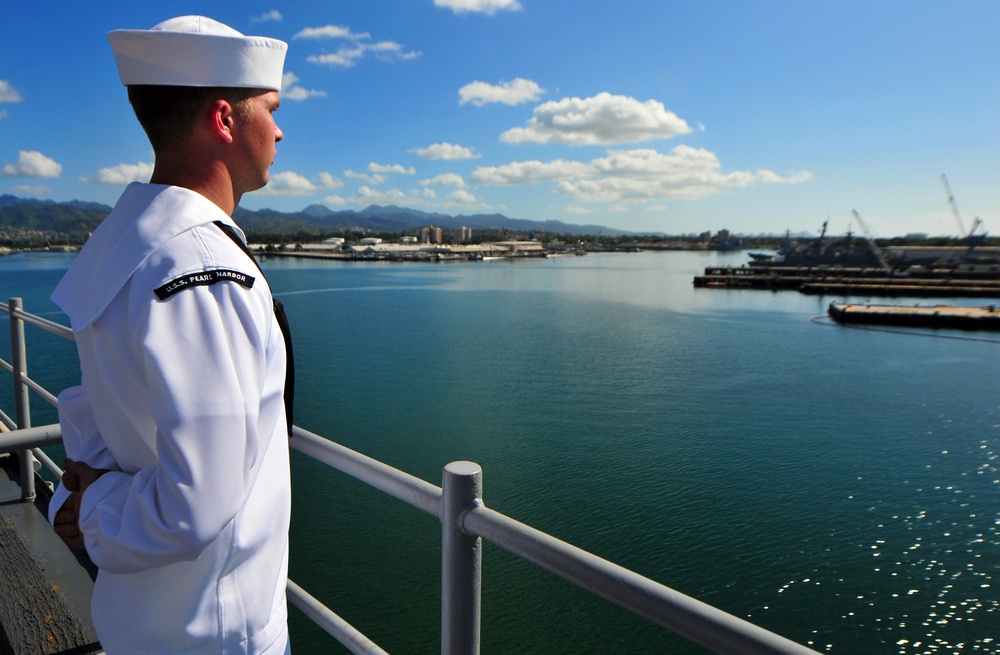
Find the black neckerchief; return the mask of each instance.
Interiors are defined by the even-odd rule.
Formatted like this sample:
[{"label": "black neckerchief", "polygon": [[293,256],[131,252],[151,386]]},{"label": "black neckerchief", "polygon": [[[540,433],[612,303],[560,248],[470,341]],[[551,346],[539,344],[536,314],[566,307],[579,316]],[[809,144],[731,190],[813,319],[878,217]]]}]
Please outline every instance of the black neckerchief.
[{"label": "black neckerchief", "polygon": [[[280,301],[272,297],[274,313],[283,337],[286,353],[286,373],[283,399],[285,405],[288,434],[291,438],[293,421],[294,381],[294,362],[290,330],[283,305]],[[242,249],[258,268],[263,276],[263,272],[248,246],[240,237],[232,227],[220,221],[213,222]]]}]

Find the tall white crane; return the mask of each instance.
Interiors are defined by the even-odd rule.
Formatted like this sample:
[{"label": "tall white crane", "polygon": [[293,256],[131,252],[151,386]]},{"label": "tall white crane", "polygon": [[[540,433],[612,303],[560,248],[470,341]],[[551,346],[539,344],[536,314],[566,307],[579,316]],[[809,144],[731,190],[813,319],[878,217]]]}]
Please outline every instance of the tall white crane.
[{"label": "tall white crane", "polygon": [[883,269],[889,270],[892,268],[884,256],[880,248],[879,248],[871,231],[860,215],[856,210],[852,210],[854,216],[860,226],[873,253]]},{"label": "tall white crane", "polygon": [[941,177],[948,199],[959,228],[959,233],[961,237],[967,239],[971,242],[975,232],[982,223],[981,217],[975,217],[971,228],[966,234],[964,226],[962,221],[949,184],[946,175],[942,174]]}]

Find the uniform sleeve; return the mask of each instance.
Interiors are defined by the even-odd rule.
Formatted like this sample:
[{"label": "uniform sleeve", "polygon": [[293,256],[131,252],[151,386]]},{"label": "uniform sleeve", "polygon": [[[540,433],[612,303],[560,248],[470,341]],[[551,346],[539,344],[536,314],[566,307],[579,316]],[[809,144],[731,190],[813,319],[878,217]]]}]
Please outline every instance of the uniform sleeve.
[{"label": "uniform sleeve", "polygon": [[147,385],[156,431],[157,464],[130,474],[113,472],[100,477],[82,496],[80,523],[89,555],[100,568],[117,573],[133,572],[195,558],[225,531],[241,508],[256,472],[260,439],[257,430],[268,357],[267,346],[274,319],[267,292],[225,282],[183,290],[165,300],[151,300],[135,325],[140,362]]},{"label": "uniform sleeve", "polygon": [[[58,412],[66,458],[83,462],[96,469],[118,469],[117,464],[101,438],[85,387],[75,386],[66,389],[58,395]],[[71,493],[60,484],[56,489],[49,503],[49,522],[54,524],[54,517]]]}]

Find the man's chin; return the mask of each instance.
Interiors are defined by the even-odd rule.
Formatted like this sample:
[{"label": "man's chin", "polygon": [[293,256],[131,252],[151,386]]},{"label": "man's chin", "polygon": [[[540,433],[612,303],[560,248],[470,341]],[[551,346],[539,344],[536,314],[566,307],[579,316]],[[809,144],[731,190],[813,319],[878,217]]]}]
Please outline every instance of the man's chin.
[{"label": "man's chin", "polygon": [[259,191],[265,188],[269,184],[270,178],[269,174],[265,174],[263,180],[256,186],[248,191],[248,193]]}]

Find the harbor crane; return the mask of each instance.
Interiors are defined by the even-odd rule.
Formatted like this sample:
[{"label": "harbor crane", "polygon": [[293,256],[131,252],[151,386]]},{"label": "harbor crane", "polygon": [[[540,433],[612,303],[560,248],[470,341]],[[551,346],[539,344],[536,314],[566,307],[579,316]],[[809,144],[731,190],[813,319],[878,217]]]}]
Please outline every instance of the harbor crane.
[{"label": "harbor crane", "polygon": [[963,222],[962,221],[949,184],[946,175],[942,174],[941,178],[947,194],[948,200],[958,225],[960,236],[969,242],[970,248],[975,246],[977,243],[985,241],[985,234],[978,237],[974,237],[975,232],[981,226],[983,222],[981,218],[976,215],[971,228],[966,234]]},{"label": "harbor crane", "polygon": [[882,268],[886,270],[891,270],[891,266],[886,259],[880,248],[879,248],[871,231],[860,215],[856,210],[852,210],[854,216],[860,226],[873,253]]}]

